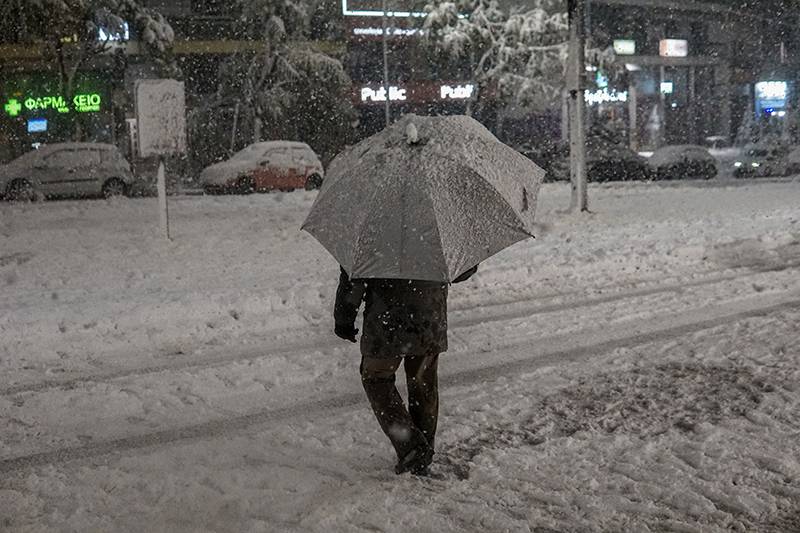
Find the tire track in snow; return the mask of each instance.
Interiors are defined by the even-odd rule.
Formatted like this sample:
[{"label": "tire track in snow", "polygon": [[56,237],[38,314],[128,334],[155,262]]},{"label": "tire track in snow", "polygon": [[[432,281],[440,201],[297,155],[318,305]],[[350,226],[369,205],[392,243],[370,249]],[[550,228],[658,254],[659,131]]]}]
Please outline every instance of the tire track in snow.
[{"label": "tire track in snow", "polygon": [[[725,274],[703,279],[615,292],[600,296],[551,304],[528,306],[524,304],[559,297],[563,294],[550,295],[539,298],[522,299],[498,304],[451,309],[451,313],[459,314],[481,309],[485,310],[500,309],[495,312],[451,320],[450,328],[453,333],[479,325],[524,318],[539,315],[589,307],[631,299],[669,293],[680,293],[689,288],[695,288],[744,279],[764,274],[763,270],[748,269],[745,273]],[[59,388],[71,389],[85,383],[98,383],[131,377],[143,376],[168,371],[179,371],[220,367],[228,364],[258,359],[270,354],[277,356],[289,356],[296,353],[306,353],[325,350],[330,347],[330,335],[326,334],[308,342],[284,345],[277,352],[264,348],[230,356],[208,357],[200,360],[195,356],[176,357],[165,363],[132,368],[120,368],[103,372],[46,380],[0,388],[0,396],[10,396],[18,394],[38,392]],[[799,263],[783,265],[781,271],[800,267]],[[602,288],[603,291],[613,291],[616,286]]]},{"label": "tire track in snow", "polygon": [[[776,304],[729,303],[656,320],[656,327],[629,335],[591,342],[561,350],[555,350],[496,364],[458,371],[440,378],[444,387],[468,385],[497,378],[506,375],[533,371],[539,368],[588,359],[594,355],[656,342],[662,342],[748,319],[800,308],[800,294],[794,293],[792,298]],[[0,473],[7,474],[24,469],[64,463],[129,451],[162,447],[188,441],[212,438],[241,431],[251,427],[271,423],[333,415],[338,411],[361,405],[365,401],[362,393],[347,393],[320,400],[296,404],[288,407],[268,409],[244,415],[87,444],[83,446],[68,447],[0,460]],[[516,348],[529,350],[529,339],[517,344]]]}]

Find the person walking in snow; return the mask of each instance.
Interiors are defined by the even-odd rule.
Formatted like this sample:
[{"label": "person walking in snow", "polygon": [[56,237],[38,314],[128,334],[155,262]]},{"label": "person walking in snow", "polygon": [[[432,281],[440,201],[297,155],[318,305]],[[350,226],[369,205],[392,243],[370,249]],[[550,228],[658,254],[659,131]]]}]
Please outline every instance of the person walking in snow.
[{"label": "person walking in snow", "polygon": [[[359,330],[354,327],[360,304],[364,302],[363,332],[360,343],[362,358],[360,369],[362,383],[371,406],[383,431],[391,441],[398,458],[395,473],[410,472],[417,475],[426,475],[433,458],[438,416],[438,355],[447,350],[447,283],[398,279],[351,279],[342,267],[334,306],[335,334],[339,337],[354,343]],[[405,371],[408,391],[408,409],[395,386],[395,374],[402,363]],[[477,265],[455,278],[454,283],[465,281],[477,271]]]}]

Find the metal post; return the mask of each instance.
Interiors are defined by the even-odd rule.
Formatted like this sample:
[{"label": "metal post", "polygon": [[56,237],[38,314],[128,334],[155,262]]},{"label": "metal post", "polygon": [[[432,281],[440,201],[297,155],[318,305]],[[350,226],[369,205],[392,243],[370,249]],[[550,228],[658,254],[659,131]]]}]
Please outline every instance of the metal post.
[{"label": "metal post", "polygon": [[168,240],[170,240],[168,205],[166,191],[165,166],[163,157],[160,158],[157,175],[157,180],[158,200],[159,210],[160,228],[163,236]]},{"label": "metal post", "polygon": [[574,212],[581,212],[588,211],[588,200],[586,166],[586,140],[584,119],[585,111],[584,91],[585,63],[584,57],[585,47],[584,24],[584,0],[568,0],[568,8],[570,39],[569,44],[569,70],[568,80],[570,115],[570,159],[571,181],[571,199],[570,210]]},{"label": "metal post", "polygon": [[666,111],[666,95],[663,89],[663,84],[665,81],[666,72],[665,68],[662,64],[659,69],[659,89],[658,112],[660,120],[658,132],[656,149],[664,145],[666,140],[666,126],[667,122]]},{"label": "metal post", "polygon": [[631,80],[629,87],[629,98],[628,102],[629,110],[629,143],[630,149],[636,152],[639,148],[638,129],[638,107],[637,103],[638,95],[635,81]]},{"label": "metal post", "polygon": [[693,65],[689,67],[689,103],[688,107],[689,117],[689,138],[691,143],[697,143],[697,122],[696,117],[697,113],[696,111],[697,107],[696,90],[696,67]]},{"label": "metal post", "polygon": [[236,135],[238,127],[238,120],[240,109],[240,104],[238,101],[235,105],[234,112],[233,124],[231,132],[230,151],[231,155],[234,152]]},{"label": "metal post", "polygon": [[388,67],[388,52],[387,19],[387,15],[386,0],[382,0],[382,43],[383,65],[383,85],[385,93],[385,103],[384,107],[385,111],[385,126],[388,127],[391,121],[390,98],[389,70]]}]

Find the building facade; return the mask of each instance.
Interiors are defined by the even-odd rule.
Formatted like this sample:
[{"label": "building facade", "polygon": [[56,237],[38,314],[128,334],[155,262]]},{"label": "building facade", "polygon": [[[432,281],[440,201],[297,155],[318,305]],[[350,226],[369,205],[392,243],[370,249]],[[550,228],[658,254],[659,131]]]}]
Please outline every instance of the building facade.
[{"label": "building facade", "polygon": [[602,90],[588,99],[594,115],[613,114],[626,117],[631,147],[650,150],[665,144],[712,144],[733,142],[752,124],[755,132],[744,137],[756,137],[770,129],[789,135],[796,96],[794,88],[797,76],[796,31],[788,19],[760,16],[752,7],[710,2],[653,2],[649,0],[607,0],[591,2],[588,22],[594,45],[615,47],[617,67],[627,72],[623,86],[611,87],[606,92],[619,98],[606,99]]}]

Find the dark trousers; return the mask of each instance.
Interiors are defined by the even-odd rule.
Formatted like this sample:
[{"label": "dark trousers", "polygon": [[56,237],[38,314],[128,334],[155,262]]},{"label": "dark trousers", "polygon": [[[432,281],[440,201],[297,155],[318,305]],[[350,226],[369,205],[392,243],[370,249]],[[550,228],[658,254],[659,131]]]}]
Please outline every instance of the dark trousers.
[{"label": "dark trousers", "polygon": [[[360,370],[363,385],[371,406],[382,429],[389,438],[400,460],[418,446],[429,446],[433,449],[438,417],[438,354],[426,356],[385,358],[363,357]],[[410,406],[406,407],[395,385],[395,374],[401,363],[404,363]]]}]

